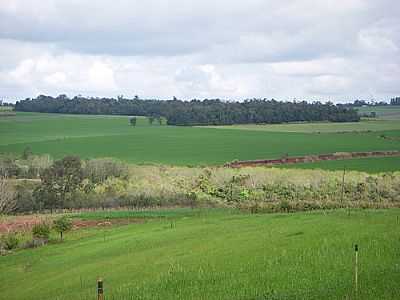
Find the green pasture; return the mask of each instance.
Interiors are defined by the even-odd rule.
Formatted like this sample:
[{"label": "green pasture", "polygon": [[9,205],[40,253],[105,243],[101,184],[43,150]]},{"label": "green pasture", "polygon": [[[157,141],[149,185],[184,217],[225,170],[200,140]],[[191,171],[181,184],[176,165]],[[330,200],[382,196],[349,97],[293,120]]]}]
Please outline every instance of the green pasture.
[{"label": "green pasture", "polygon": [[[400,130],[374,132],[310,133],[278,132],[271,132],[252,130],[227,130],[208,128],[165,126],[149,125],[146,118],[138,118],[138,125],[134,127],[129,125],[128,117],[120,116],[94,116],[27,113],[19,113],[14,117],[0,120],[0,153],[8,153],[21,154],[27,146],[36,154],[49,154],[55,158],[61,158],[67,155],[78,155],[83,158],[113,157],[130,163],[141,164],[196,165],[220,165],[236,159],[243,160],[277,158],[287,155],[291,156],[338,152],[386,150],[400,150],[400,139],[384,139],[380,135],[395,136],[400,135]],[[366,171],[370,169],[369,162],[373,160],[365,160],[365,164],[361,169]],[[388,168],[383,164],[379,170],[384,171]],[[397,166],[400,159],[394,159]],[[377,168],[373,162],[372,170]],[[389,165],[389,170],[393,169],[393,165]]]},{"label": "green pasture", "polygon": [[282,168],[311,169],[336,170],[342,170],[344,169],[357,171],[373,173],[386,172],[394,172],[400,170],[400,157],[376,157],[372,158],[360,158],[344,160],[330,161],[322,161],[310,163],[289,164],[284,166],[276,166]]},{"label": "green pasture", "polygon": [[[67,234],[64,243],[54,242],[41,248],[20,250],[11,255],[0,257],[0,281],[1,299],[14,300],[36,299],[67,300],[96,299],[96,278],[103,277],[106,299],[309,299],[400,299],[399,249],[400,241],[398,217],[400,213],[398,209],[373,211],[365,210],[351,211],[350,215],[344,210],[325,212],[261,215],[249,215],[231,211],[209,211],[195,210],[196,214],[170,213],[163,218],[152,218],[145,222],[134,222],[129,225],[98,229],[83,229]],[[354,244],[359,244],[359,292],[356,298],[354,286]],[[111,220],[119,215],[114,213]]]},{"label": "green pasture", "polygon": [[336,123],[328,122],[298,123],[276,124],[263,124],[259,125],[255,124],[233,125],[221,126],[211,126],[209,127],[220,129],[233,129],[257,131],[278,132],[314,133],[324,133],[357,132],[377,131],[400,130],[400,119],[396,120],[378,120],[363,120],[360,122],[352,122]]},{"label": "green pasture", "polygon": [[0,106],[0,112],[9,112],[13,110],[13,108],[9,106]]},{"label": "green pasture", "polygon": [[[134,127],[129,125],[129,116],[101,115],[71,115],[57,114],[35,113],[24,113],[18,112],[16,116],[0,119],[0,145],[36,142],[40,141],[57,140],[69,138],[102,136],[113,135],[121,135],[131,133]],[[143,117],[137,117],[137,127],[149,126],[147,118]],[[157,128],[157,125],[152,126]]]}]

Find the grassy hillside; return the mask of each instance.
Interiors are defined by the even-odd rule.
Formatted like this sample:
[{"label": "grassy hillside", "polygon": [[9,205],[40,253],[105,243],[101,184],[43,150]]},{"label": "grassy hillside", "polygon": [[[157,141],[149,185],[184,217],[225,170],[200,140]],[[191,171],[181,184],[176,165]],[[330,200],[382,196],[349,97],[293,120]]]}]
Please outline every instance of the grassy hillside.
[{"label": "grassy hillside", "polygon": [[[73,115],[34,113],[24,113],[18,112],[16,116],[0,119],[0,137],[1,135],[0,145],[5,145],[9,144],[22,143],[28,144],[32,142],[54,140],[70,138],[114,135],[129,134],[133,127],[129,125],[129,117],[125,116],[81,115]],[[137,117],[137,127],[148,126],[148,120],[144,117]]]},{"label": "grassy hillside", "polygon": [[[397,218],[400,210],[380,211],[364,211],[351,211],[350,216],[344,211],[264,215],[248,215],[235,213],[231,211],[194,211],[187,214],[179,212],[175,215],[170,212],[164,217],[159,213],[152,219],[144,223],[131,219],[133,223],[129,225],[104,229],[86,229],[67,234],[65,243],[52,244],[36,249],[21,250],[10,256],[0,257],[0,286],[2,299],[14,300],[35,299],[56,299],[65,300],[94,299],[96,279],[101,276],[104,280],[106,299],[354,299],[354,243],[360,245],[359,266],[359,299],[400,299],[398,263],[400,243]],[[114,213],[110,219],[118,217],[118,213]],[[123,211],[122,216],[126,218],[128,213]],[[96,214],[97,218],[108,216]],[[94,218],[86,213],[85,218]]]},{"label": "grassy hillside", "polygon": [[287,154],[291,156],[346,151],[400,150],[400,141],[383,139],[378,136],[383,133],[397,136],[398,131],[355,133],[323,133],[317,134],[305,133],[222,130],[209,128],[176,127],[170,126],[148,126],[146,119],[140,119],[136,127],[129,126],[128,117],[114,116],[80,116],[45,114],[20,113],[15,117],[0,120],[0,153],[22,153],[26,147],[30,147],[35,154],[47,153],[56,158],[60,158],[66,155],[73,154],[86,158],[101,157],[114,157],[132,163],[155,163],[185,165],[211,165],[220,164],[237,159],[241,160],[271,158],[276,158]]}]

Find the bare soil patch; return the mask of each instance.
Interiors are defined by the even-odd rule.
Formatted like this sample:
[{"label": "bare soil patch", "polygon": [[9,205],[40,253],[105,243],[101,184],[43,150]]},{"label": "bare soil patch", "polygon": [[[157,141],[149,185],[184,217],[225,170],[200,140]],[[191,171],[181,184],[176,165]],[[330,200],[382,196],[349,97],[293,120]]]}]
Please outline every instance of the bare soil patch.
[{"label": "bare soil patch", "polygon": [[336,160],[340,160],[356,158],[381,157],[400,156],[400,151],[375,151],[371,152],[340,152],[328,154],[314,155],[303,156],[293,157],[285,157],[278,159],[256,160],[240,161],[236,161],[225,164],[226,167],[238,168],[242,167],[261,166],[268,166],[290,164],[315,162],[319,161]]},{"label": "bare soil patch", "polygon": [[[0,234],[3,234],[13,232],[30,232],[34,225],[43,222],[51,222],[57,216],[41,215],[28,215],[24,216],[9,216],[0,218]],[[134,223],[143,223],[145,220],[138,218],[130,218],[128,219],[123,219],[101,220],[92,220],[72,219],[73,225],[73,230],[77,230],[82,228],[95,227],[99,227],[99,228],[112,226],[117,225],[126,225]]]}]

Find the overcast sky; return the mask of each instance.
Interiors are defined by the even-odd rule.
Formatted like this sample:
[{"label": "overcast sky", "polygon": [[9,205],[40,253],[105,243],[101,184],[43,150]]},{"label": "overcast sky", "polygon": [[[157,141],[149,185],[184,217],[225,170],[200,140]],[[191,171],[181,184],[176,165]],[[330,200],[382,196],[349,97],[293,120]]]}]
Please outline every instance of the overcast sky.
[{"label": "overcast sky", "polygon": [[111,0],[0,0],[0,99],[15,100],[40,94],[57,95],[113,96],[122,95],[129,97],[137,95],[143,98],[171,98],[175,96],[181,99],[206,98],[242,99],[253,97],[273,98],[283,100],[297,99],[343,101],[359,98],[366,99],[387,100],[394,96],[400,96],[400,2],[396,0],[241,0]]}]

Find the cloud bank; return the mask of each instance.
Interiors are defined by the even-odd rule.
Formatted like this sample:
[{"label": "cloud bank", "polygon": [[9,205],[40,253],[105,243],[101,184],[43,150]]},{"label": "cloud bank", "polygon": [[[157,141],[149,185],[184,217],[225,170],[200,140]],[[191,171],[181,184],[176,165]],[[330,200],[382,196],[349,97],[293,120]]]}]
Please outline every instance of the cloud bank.
[{"label": "cloud bank", "polygon": [[393,0],[320,0],[294,0],[280,1],[258,0],[237,1],[219,0],[186,1],[176,0],[149,0],[145,1],[113,0],[80,1],[76,0],[0,0],[0,98],[12,100],[44,94],[55,95],[59,94],[97,96],[138,95],[145,98],[210,98],[241,99],[253,97],[264,97],[285,100],[299,99],[340,101],[353,100],[357,98],[383,100],[400,94],[400,2]]}]

